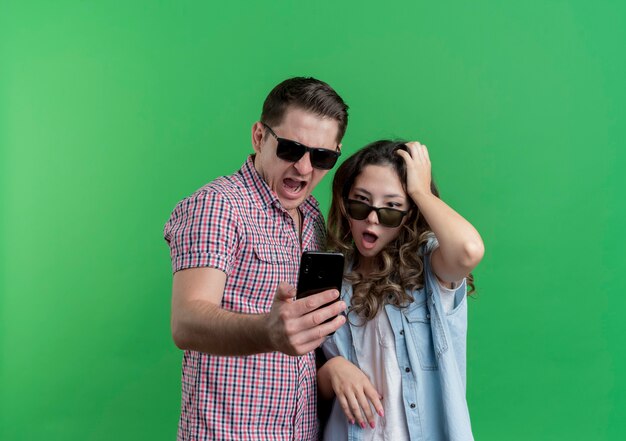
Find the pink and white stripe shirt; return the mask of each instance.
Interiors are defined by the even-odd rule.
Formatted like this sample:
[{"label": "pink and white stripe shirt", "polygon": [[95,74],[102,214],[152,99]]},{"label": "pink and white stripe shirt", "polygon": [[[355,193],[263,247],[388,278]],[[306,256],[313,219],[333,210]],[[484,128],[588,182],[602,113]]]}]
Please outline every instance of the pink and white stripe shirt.
[{"label": "pink and white stripe shirt", "polygon": [[[296,286],[301,252],[323,248],[325,230],[323,219],[315,199],[310,196],[300,207],[303,216],[302,245],[292,218],[281,205],[276,195],[258,174],[251,155],[239,171],[230,176],[218,178],[179,203],[165,226],[164,235],[170,247],[173,272],[188,268],[211,267],[223,271],[227,276],[221,307],[226,310],[246,314],[266,313],[270,310],[276,289],[280,281]],[[318,432],[316,401],[316,366],[313,352],[297,358],[276,352],[236,357],[216,356],[189,350],[183,356],[181,413],[177,440],[315,440]]]}]

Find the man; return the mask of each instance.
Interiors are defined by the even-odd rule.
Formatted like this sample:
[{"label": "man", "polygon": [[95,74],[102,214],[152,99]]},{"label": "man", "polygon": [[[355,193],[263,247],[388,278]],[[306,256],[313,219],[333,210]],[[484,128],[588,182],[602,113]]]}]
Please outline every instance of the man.
[{"label": "man", "polygon": [[345,302],[337,301],[323,308],[319,307],[339,298],[337,290],[328,290],[302,300],[294,300],[301,251],[324,248],[324,221],[311,192],[337,160],[347,124],[347,106],[329,85],[313,78],[291,78],[274,87],[264,102],[261,119],[252,126],[252,143],[254,152],[238,172],[211,182],[177,205],[165,227],[164,235],[170,246],[174,274],[171,324],[174,341],[178,347],[185,350],[182,377],[182,406],[178,432],[178,440],[262,440],[310,440],[317,439],[315,350],[329,333],[344,324]]}]

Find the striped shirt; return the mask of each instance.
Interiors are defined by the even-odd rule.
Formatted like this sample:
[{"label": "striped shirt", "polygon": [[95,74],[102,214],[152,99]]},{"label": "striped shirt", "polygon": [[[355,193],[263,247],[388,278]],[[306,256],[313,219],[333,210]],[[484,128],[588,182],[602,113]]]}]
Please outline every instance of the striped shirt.
[{"label": "striped shirt", "polygon": [[[316,200],[311,196],[300,207],[303,221],[301,246],[294,221],[280,203],[276,195],[254,169],[254,156],[250,156],[240,170],[231,176],[221,177],[206,185],[178,204],[165,226],[164,235],[170,247],[173,272],[188,268],[211,267],[223,271],[227,276],[221,306],[225,310],[244,314],[269,313],[278,283],[283,281],[296,286],[301,251],[322,249],[325,231],[323,219]],[[295,358],[276,352],[236,357],[218,356],[187,350],[183,356],[181,413],[177,440],[317,440],[316,375],[314,353]]]}]

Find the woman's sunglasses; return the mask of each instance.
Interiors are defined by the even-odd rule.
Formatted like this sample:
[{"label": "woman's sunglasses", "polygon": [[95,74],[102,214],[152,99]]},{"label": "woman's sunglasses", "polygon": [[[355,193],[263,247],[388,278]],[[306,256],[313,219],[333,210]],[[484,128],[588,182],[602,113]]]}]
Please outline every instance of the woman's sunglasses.
[{"label": "woman's sunglasses", "polygon": [[311,165],[318,169],[329,170],[333,168],[337,161],[341,151],[333,151],[328,149],[308,147],[295,141],[278,137],[270,127],[264,123],[261,123],[278,142],[276,153],[277,157],[289,162],[296,162],[302,158],[306,152],[310,152],[310,157]]},{"label": "woman's sunglasses", "polygon": [[345,203],[348,215],[353,219],[358,220],[363,220],[367,218],[372,211],[376,212],[380,224],[387,227],[397,227],[401,224],[403,217],[410,211],[404,211],[397,209],[372,206],[360,201],[350,199],[346,199]]}]

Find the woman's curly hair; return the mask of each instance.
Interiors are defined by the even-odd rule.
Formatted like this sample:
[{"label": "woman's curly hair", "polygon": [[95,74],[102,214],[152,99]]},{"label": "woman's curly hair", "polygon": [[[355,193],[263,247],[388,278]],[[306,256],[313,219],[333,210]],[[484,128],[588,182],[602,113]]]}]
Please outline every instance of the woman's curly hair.
[{"label": "woman's curly hair", "polygon": [[[424,284],[424,267],[422,254],[428,241],[435,237],[429,225],[413,202],[408,198],[412,205],[398,237],[377,255],[377,270],[371,273],[365,278],[355,271],[350,272],[345,278],[354,286],[350,310],[366,320],[372,320],[383,305],[389,303],[398,306],[406,306],[414,300],[407,292],[422,288]],[[403,158],[395,152],[399,149],[406,149],[405,141],[380,140],[369,144],[342,163],[335,173],[332,189],[332,201],[328,218],[327,248],[344,253],[347,262],[351,262],[353,271],[359,268],[359,254],[353,241],[345,204],[355,180],[366,165],[376,165],[391,166],[398,175],[406,193],[406,165]],[[439,198],[439,193],[433,180],[431,178],[431,192]],[[468,284],[473,291],[472,276],[467,277]]]}]

